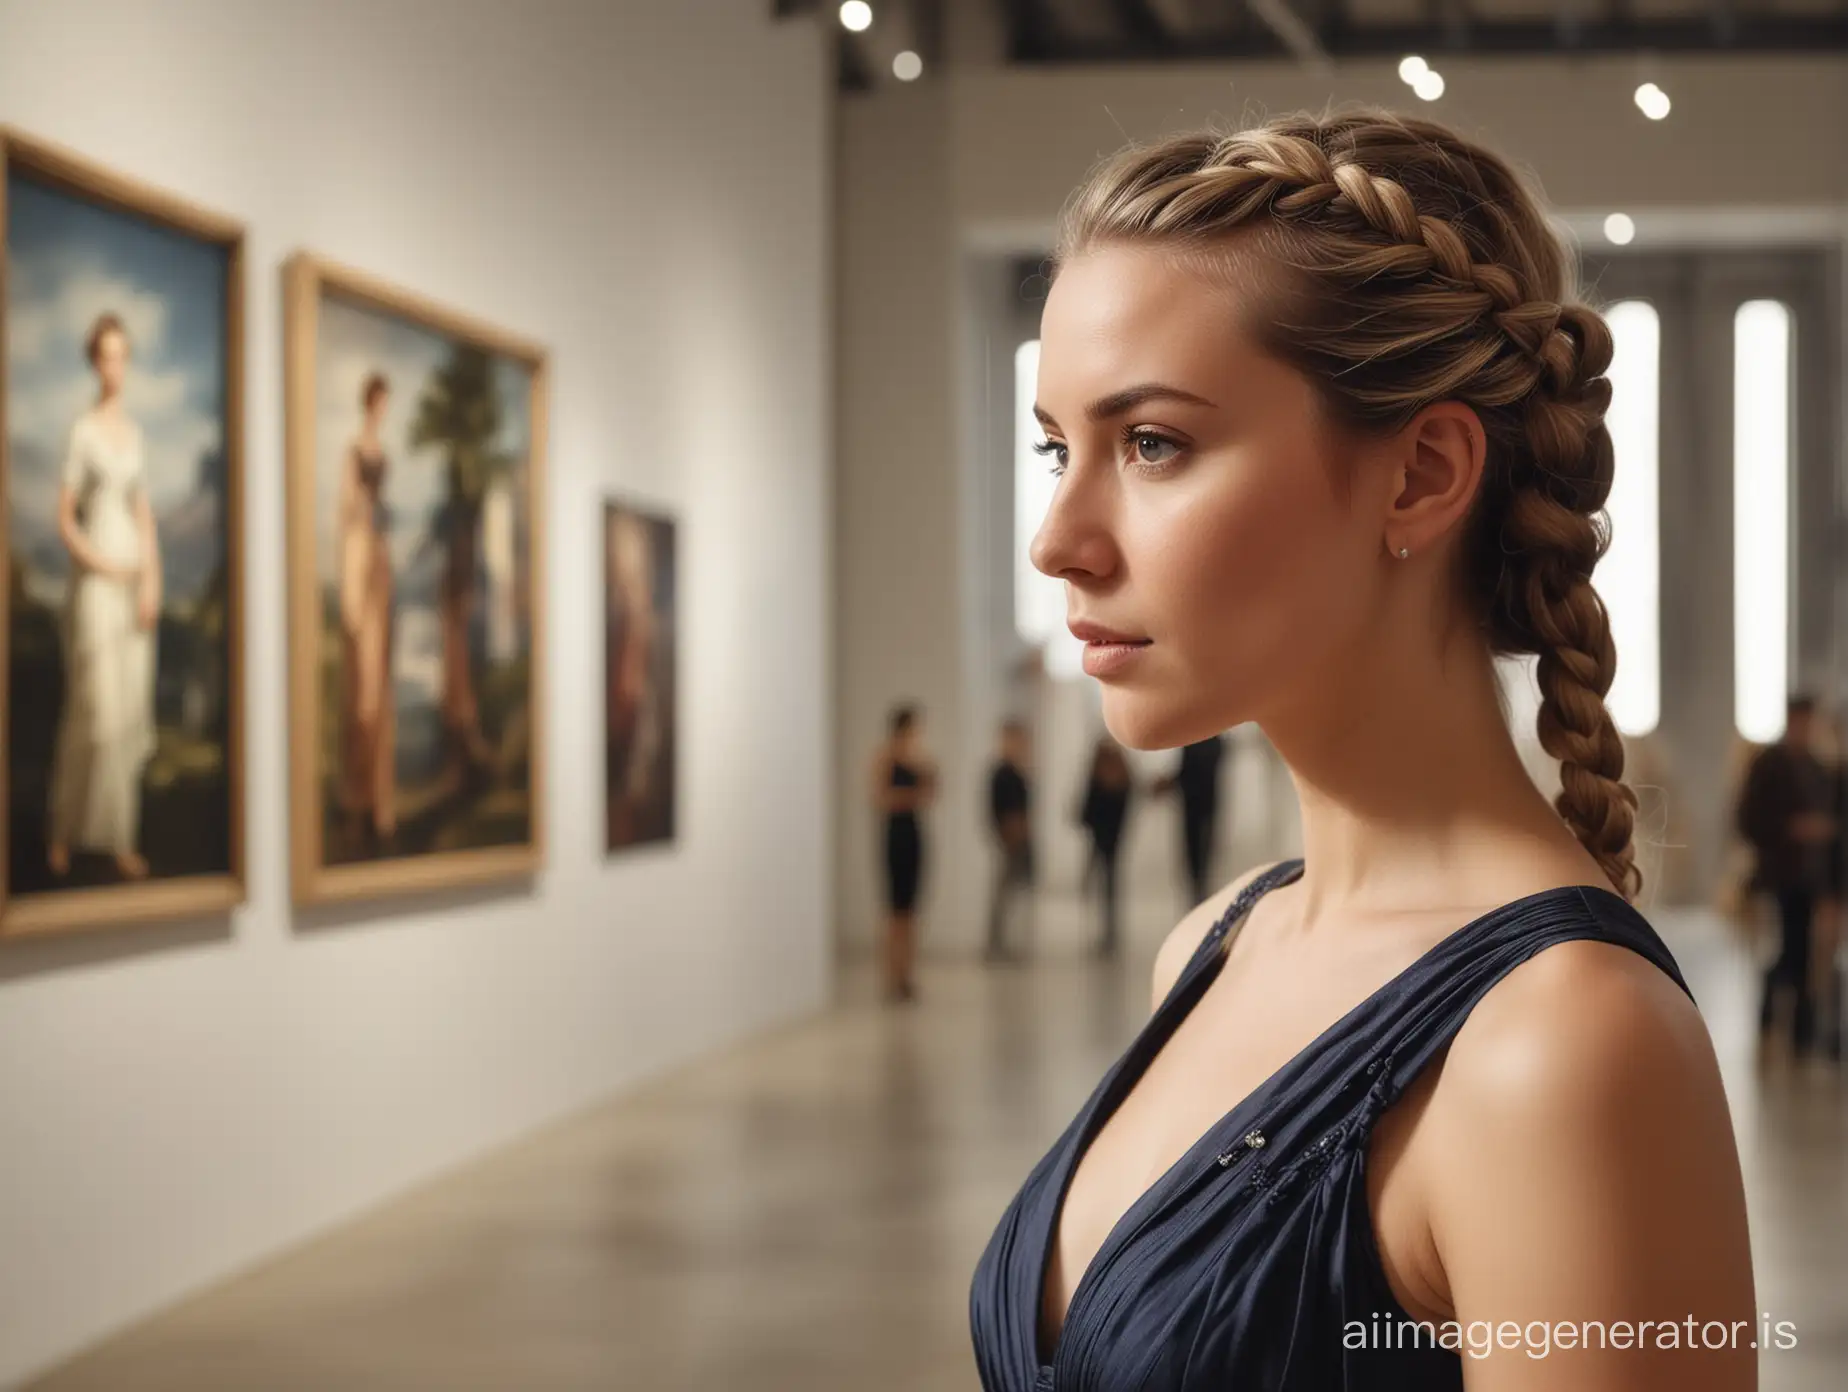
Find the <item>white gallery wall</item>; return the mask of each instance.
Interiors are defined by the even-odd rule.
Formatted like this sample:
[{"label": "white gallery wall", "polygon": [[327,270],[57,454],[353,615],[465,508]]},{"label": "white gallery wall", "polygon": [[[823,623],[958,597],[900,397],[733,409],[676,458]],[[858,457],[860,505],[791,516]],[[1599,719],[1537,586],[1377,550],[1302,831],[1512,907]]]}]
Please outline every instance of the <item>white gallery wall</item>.
[{"label": "white gallery wall", "polygon": [[[0,0],[0,119],[246,222],[248,904],[228,920],[0,945],[0,1388],[185,1293],[649,1072],[818,1006],[827,992],[830,919],[830,408],[831,70],[814,24],[773,24],[759,0],[264,0]],[[535,883],[492,892],[294,913],[287,884],[281,260],[306,247],[538,340],[552,351],[549,548],[548,858]],[[676,845],[606,861],[602,849],[601,501],[608,490],[674,511],[681,520],[680,834]]]},{"label": "white gallery wall", "polygon": [[[1747,246],[1793,239],[1840,248],[1848,236],[1848,60],[1839,55],[1653,58],[1647,70],[1676,103],[1667,122],[1646,121],[1631,102],[1642,70],[1634,58],[1441,59],[1446,96],[1426,106],[1397,79],[1394,59],[1344,63],[1322,76],[1289,62],[1018,68],[1001,65],[994,5],[949,0],[951,63],[922,80],[840,100],[836,554],[840,937],[853,948],[875,941],[882,913],[875,820],[868,810],[865,765],[892,700],[922,699],[943,773],[943,796],[928,825],[922,940],[926,951],[965,952],[979,946],[991,870],[982,811],[995,722],[1023,702],[1004,680],[1011,593],[988,539],[1011,532],[1012,517],[997,517],[992,472],[1014,467],[988,425],[994,411],[1011,409],[988,366],[1011,359],[1019,338],[993,286],[1000,257],[1045,251],[1060,205],[1094,162],[1133,139],[1344,102],[1376,102],[1437,117],[1485,140],[1537,173],[1553,205],[1591,229],[1616,208],[1634,215],[1642,244],[1659,235]],[[1073,837],[1068,805],[1045,806],[1041,834]],[[1166,809],[1152,818],[1164,843],[1171,836]]]}]

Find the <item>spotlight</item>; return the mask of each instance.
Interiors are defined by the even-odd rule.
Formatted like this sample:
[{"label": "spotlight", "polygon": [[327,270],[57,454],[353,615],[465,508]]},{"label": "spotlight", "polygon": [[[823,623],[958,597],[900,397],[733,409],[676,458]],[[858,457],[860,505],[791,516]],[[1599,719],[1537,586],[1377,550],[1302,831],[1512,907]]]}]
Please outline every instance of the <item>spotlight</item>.
[{"label": "spotlight", "polygon": [[1426,60],[1416,55],[1408,55],[1400,61],[1397,71],[1402,81],[1409,85],[1415,85],[1429,70]]},{"label": "spotlight", "polygon": [[1608,241],[1617,246],[1627,245],[1634,240],[1636,229],[1633,219],[1624,213],[1618,212],[1608,215],[1604,223],[1604,233]]},{"label": "spotlight", "polygon": [[892,69],[897,79],[906,83],[914,81],[923,73],[923,63],[921,57],[913,51],[905,50],[897,54],[893,60]]},{"label": "spotlight", "polygon": [[1427,68],[1412,84],[1415,95],[1429,103],[1441,98],[1445,90],[1445,81],[1438,72]]},{"label": "spotlight", "polygon": [[839,11],[839,18],[842,25],[852,32],[862,32],[868,29],[873,21],[873,12],[871,6],[864,0],[845,0]]},{"label": "spotlight", "polygon": [[1653,82],[1645,82],[1635,90],[1634,99],[1637,106],[1647,118],[1656,121],[1665,120],[1672,108],[1672,104],[1666,92]]}]

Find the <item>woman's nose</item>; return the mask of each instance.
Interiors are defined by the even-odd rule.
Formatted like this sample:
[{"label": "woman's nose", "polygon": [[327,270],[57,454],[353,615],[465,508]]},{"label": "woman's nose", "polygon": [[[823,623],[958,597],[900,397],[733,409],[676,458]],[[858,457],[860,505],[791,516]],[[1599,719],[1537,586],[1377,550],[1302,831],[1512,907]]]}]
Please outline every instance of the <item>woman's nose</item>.
[{"label": "woman's nose", "polygon": [[1090,512],[1085,500],[1068,487],[1060,487],[1029,548],[1029,557],[1036,569],[1054,579],[1098,578],[1107,575],[1114,565],[1115,550],[1107,530]]}]

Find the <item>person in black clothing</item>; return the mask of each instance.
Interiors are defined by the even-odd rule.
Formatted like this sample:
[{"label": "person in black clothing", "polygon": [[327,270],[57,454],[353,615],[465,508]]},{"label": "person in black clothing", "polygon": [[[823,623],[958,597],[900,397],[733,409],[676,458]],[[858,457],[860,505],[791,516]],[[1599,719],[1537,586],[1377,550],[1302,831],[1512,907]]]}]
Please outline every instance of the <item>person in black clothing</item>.
[{"label": "person in black clothing", "polygon": [[1098,738],[1080,811],[1080,821],[1091,837],[1092,853],[1088,877],[1097,879],[1101,905],[1101,933],[1097,950],[1099,957],[1115,956],[1119,946],[1118,855],[1132,789],[1131,772],[1121,747],[1107,735]]},{"label": "person in black clothing", "polygon": [[990,777],[990,816],[999,854],[997,873],[989,911],[986,956],[991,962],[1011,955],[1006,944],[1006,921],[1010,904],[1023,893],[1029,892],[1034,877],[1030,814],[1030,787],[1027,775],[1028,741],[1024,723],[1011,718],[1002,725],[1000,752]]},{"label": "person in black clothing", "polygon": [[924,848],[919,812],[934,798],[936,774],[921,741],[921,718],[916,707],[902,704],[891,713],[889,734],[874,758],[871,783],[876,808],[884,815],[886,896],[889,918],[885,944],[886,987],[889,998],[904,1000],[914,999],[915,911],[923,874]]},{"label": "person in black clothing", "polygon": [[1817,911],[1811,958],[1813,980],[1818,983],[1821,1042],[1832,1059],[1838,1062],[1843,1058],[1845,1000],[1843,974],[1836,964],[1848,895],[1848,731],[1839,713],[1832,717],[1834,759],[1829,768],[1831,790],[1830,813],[1834,820],[1834,833],[1826,845],[1823,896]]},{"label": "person in black clothing", "polygon": [[1203,902],[1214,887],[1211,882],[1212,854],[1218,819],[1220,768],[1225,742],[1224,735],[1214,735],[1183,747],[1176,773],[1156,783],[1155,791],[1161,794],[1178,787],[1180,793],[1183,848],[1191,903]]},{"label": "person in black clothing", "polygon": [[1770,1031],[1781,991],[1794,995],[1791,1032],[1794,1049],[1804,1053],[1813,1045],[1819,982],[1812,967],[1812,934],[1818,902],[1827,890],[1831,845],[1837,835],[1830,776],[1811,748],[1815,702],[1799,694],[1789,699],[1785,734],[1755,757],[1747,773],[1738,808],[1738,827],[1757,854],[1752,886],[1771,894],[1779,905],[1780,951],[1764,977],[1760,1017],[1761,1032]]}]

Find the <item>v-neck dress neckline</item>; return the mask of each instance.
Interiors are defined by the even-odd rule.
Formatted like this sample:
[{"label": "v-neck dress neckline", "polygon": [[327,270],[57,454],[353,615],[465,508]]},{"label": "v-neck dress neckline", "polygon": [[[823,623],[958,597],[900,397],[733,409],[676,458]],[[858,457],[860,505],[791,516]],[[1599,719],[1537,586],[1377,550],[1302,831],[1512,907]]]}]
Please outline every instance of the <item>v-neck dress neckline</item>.
[{"label": "v-neck dress neckline", "polygon": [[[1499,976],[1545,946],[1579,936],[1622,942],[1655,961],[1686,990],[1670,953],[1633,907],[1609,890],[1580,884],[1544,890],[1483,913],[1451,932],[1332,1023],[1210,1125],[1119,1217],[1080,1276],[1050,1350],[1039,1339],[1046,1281],[1071,1180],[1086,1151],[1223,969],[1226,935],[1241,927],[1262,895],[1302,877],[1302,860],[1282,862],[1251,880],[1203,938],[1173,987],[1024,1185],[984,1253],[971,1294],[972,1327],[987,1392],[1072,1392],[1146,1386],[1121,1379],[1119,1352],[1106,1343],[1118,1326],[1170,1323],[1200,1302],[1181,1300],[1174,1312],[1136,1310],[1137,1299],[1184,1277],[1190,1260],[1224,1258],[1305,1179],[1335,1175],[1353,1187],[1372,1125]],[[1349,1288],[1372,1287],[1376,1312],[1403,1318],[1380,1269],[1361,1179],[1358,1210],[1338,1232],[1340,1251],[1318,1255],[1363,1268]],[[1212,1290],[1235,1291],[1238,1272],[1214,1265],[1200,1273]],[[1163,1390],[1271,1384],[1234,1379],[1145,1384]],[[1151,1373],[1164,1356],[1158,1347],[1140,1351]],[[1230,1231],[1192,1231],[1205,1218]],[[1341,1351],[1339,1329],[1325,1336]],[[1261,1192],[1261,1204],[1238,1199]]]}]

